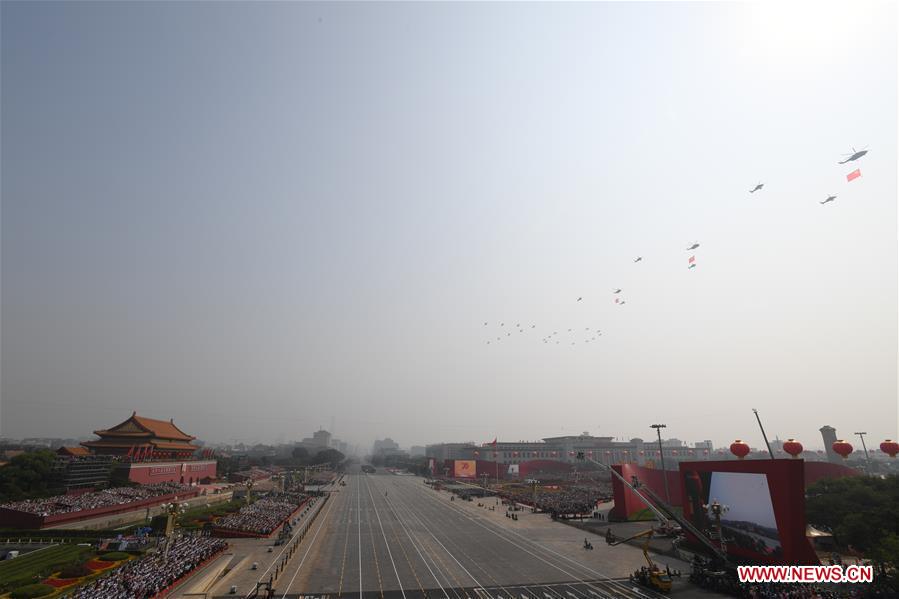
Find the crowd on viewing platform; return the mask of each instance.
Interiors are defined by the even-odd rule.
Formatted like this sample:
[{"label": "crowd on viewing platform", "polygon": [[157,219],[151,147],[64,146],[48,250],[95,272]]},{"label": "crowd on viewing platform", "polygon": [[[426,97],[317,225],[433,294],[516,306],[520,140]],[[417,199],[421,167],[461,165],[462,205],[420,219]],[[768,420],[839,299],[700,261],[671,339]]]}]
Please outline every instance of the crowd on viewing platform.
[{"label": "crowd on viewing platform", "polygon": [[131,561],[104,577],[78,589],[70,594],[63,595],[62,599],[149,599],[163,591],[190,572],[199,565],[227,547],[226,541],[209,537],[183,537],[171,540],[172,545],[166,551],[161,548],[156,552]]},{"label": "crowd on viewing platform", "polygon": [[[591,514],[598,502],[610,501],[612,494],[611,484],[595,483],[590,485],[581,485],[561,486],[557,489],[545,489],[538,487],[536,495],[536,509],[541,512],[548,513],[555,517],[561,517]],[[529,488],[514,488],[502,491],[502,495],[510,501],[530,505],[534,505],[534,491]]]},{"label": "crowd on viewing platform", "polygon": [[237,513],[226,516],[215,523],[215,528],[221,531],[229,531],[244,532],[262,535],[267,535],[271,533],[295,511],[307,497],[304,493],[289,492],[262,498],[251,504],[243,507]]},{"label": "crowd on viewing platform", "polygon": [[188,492],[192,489],[188,486],[172,482],[164,482],[132,487],[119,487],[90,492],[79,495],[59,495],[46,498],[32,499],[2,504],[0,508],[44,516],[58,514],[62,514],[113,506],[121,506],[155,497]]}]

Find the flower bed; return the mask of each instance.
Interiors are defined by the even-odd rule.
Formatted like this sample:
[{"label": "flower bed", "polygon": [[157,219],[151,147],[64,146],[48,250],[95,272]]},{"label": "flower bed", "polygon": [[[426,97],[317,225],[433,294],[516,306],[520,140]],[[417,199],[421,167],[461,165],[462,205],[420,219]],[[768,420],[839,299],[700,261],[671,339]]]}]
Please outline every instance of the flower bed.
[{"label": "flower bed", "polygon": [[84,565],[88,568],[95,572],[102,571],[112,568],[127,560],[111,561],[107,561],[99,559],[94,559],[89,561]]},{"label": "flower bed", "polygon": [[91,573],[84,576],[73,578],[60,578],[55,574],[41,581],[41,584],[52,586],[56,589],[62,589],[82,584],[96,577],[101,573],[107,570],[112,569],[129,560],[107,561],[98,558],[85,562],[85,566]]},{"label": "flower bed", "polygon": [[59,589],[74,585],[79,583],[86,577],[76,578],[70,578],[66,579],[50,577],[42,581],[41,580],[41,584],[49,585],[55,588]]}]

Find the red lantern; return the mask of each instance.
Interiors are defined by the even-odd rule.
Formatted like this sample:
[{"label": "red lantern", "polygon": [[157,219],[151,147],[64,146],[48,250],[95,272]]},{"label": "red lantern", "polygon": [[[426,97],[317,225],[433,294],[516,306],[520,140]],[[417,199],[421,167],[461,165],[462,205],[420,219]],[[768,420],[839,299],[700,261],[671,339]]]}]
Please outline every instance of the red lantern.
[{"label": "red lantern", "polygon": [[896,458],[897,454],[899,454],[899,443],[896,442],[888,439],[879,445],[882,452],[888,454],[892,458]]},{"label": "red lantern", "polygon": [[575,454],[575,452],[573,451],[569,451],[568,454],[570,456],[574,456]]},{"label": "red lantern", "polygon": [[476,458],[480,455],[480,452],[476,450],[473,453]]},{"label": "red lantern", "polygon": [[794,459],[799,457],[799,456],[803,451],[803,447],[801,443],[790,438],[783,445],[783,450],[792,456]]},{"label": "red lantern", "polygon": [[750,448],[748,444],[737,438],[730,446],[730,452],[734,455],[739,459],[745,458],[750,452]]},{"label": "red lantern", "polygon": [[678,451],[676,450],[672,450],[671,454],[673,455],[671,456],[676,456],[678,455]]},{"label": "red lantern", "polygon": [[843,440],[839,440],[834,442],[832,446],[833,451],[839,455],[845,460],[854,450],[851,444]]},{"label": "red lantern", "polygon": [[587,452],[587,455],[591,457],[593,456],[593,452],[592,450]]},{"label": "red lantern", "polygon": [[645,454],[644,450],[640,450],[639,453],[640,456],[643,456]]},{"label": "red lantern", "polygon": [[513,457],[518,457],[519,453],[520,452],[514,451],[513,453]]}]

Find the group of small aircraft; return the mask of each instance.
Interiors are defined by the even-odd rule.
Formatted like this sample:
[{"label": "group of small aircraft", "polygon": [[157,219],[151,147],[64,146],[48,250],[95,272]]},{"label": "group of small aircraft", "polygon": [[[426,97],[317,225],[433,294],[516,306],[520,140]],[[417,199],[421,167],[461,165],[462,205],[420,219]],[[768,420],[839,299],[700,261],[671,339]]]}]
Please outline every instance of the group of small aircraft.
[{"label": "group of small aircraft", "polygon": [[[864,156],[868,153],[868,148],[857,150],[852,146],[852,152],[844,155],[845,160],[839,161],[838,164],[841,165],[856,161]],[[614,300],[617,305],[625,305],[626,301],[619,295],[623,292],[621,288],[616,288],[611,293],[616,296]],[[818,203],[822,205],[836,201],[837,195],[830,195],[826,199]],[[765,183],[761,182],[748,191],[752,194],[764,188]],[[554,332],[542,339],[543,343],[549,343],[555,340],[553,338],[558,332]],[[694,269],[696,266],[695,256],[691,256],[688,261],[688,269]],[[700,242],[693,242],[685,250],[692,251],[700,247]],[[643,256],[636,256],[632,261],[637,264],[643,260]],[[584,297],[580,296],[576,298],[576,302],[582,302]],[[584,341],[587,342],[595,340],[595,336]],[[602,335],[597,328],[596,335]],[[532,330],[537,325],[531,325]],[[520,323],[515,326],[520,328]],[[524,331],[519,328],[519,333]],[[506,334],[511,337],[511,332]],[[485,321],[484,326],[489,325]],[[502,322],[500,326],[505,326]],[[495,339],[499,341],[501,337]],[[572,328],[567,330],[571,332]],[[554,342],[558,344],[559,340]],[[585,330],[589,331],[589,327]],[[490,344],[489,340],[486,344]]]}]

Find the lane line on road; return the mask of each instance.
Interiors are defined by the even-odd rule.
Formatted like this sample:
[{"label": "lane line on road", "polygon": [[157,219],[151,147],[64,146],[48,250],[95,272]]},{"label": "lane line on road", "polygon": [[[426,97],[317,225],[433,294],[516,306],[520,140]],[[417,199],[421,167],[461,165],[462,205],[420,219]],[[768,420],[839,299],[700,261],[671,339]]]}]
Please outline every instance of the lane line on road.
[{"label": "lane line on road", "polygon": [[[463,589],[465,588],[458,579],[452,569],[448,567],[439,554],[439,550],[430,543],[426,543],[420,539],[418,541],[438,572],[443,576],[447,587],[457,599],[462,599],[458,589]],[[408,507],[401,506],[405,513],[409,513]],[[415,524],[410,517],[409,522]],[[388,502],[393,508],[393,502]],[[402,522],[404,519],[397,517]]]},{"label": "lane line on road", "polygon": [[358,550],[359,587],[359,599],[363,599],[363,586],[362,563],[362,551],[361,528],[361,481],[357,479],[356,489],[357,509]]},{"label": "lane line on road", "polygon": [[[405,592],[403,588],[403,583],[399,576],[389,543],[376,505],[374,497],[371,491],[371,486],[369,483],[368,478],[366,478],[366,485],[372,504],[372,508],[376,516],[388,554],[392,566],[399,586],[402,597],[406,599]],[[385,501],[386,499],[386,491],[385,493]]]},{"label": "lane line on road", "polygon": [[[415,539],[403,520],[399,515],[394,506],[389,501],[387,503],[388,507],[393,513],[396,520],[408,538],[412,546],[416,551],[420,558],[438,586],[444,594],[446,599],[450,599],[449,595],[428,561],[422,553],[423,548],[427,553],[427,548],[419,541]],[[431,558],[435,568],[437,568],[436,562]],[[444,578],[448,580],[448,578],[444,573]]]},{"label": "lane line on road", "polygon": [[349,534],[352,512],[352,500],[346,501],[345,526],[345,535],[340,574],[338,586],[338,599],[342,596],[343,585],[346,569],[346,563],[348,548]]},{"label": "lane line on road", "polygon": [[474,576],[436,536],[422,519],[418,517],[414,510],[407,504],[410,512],[415,516],[419,523],[425,530],[443,549],[447,554],[465,573],[475,584],[478,587],[483,588],[483,586]]},{"label": "lane line on road", "polygon": [[[425,589],[421,580],[418,575],[414,565],[397,530],[396,522],[400,521],[385,498],[385,502],[388,512],[387,517],[395,543],[399,546],[409,568],[421,592],[424,599],[428,599],[429,595]],[[393,522],[390,521],[392,516]],[[386,491],[385,496],[386,499]]]},{"label": "lane line on road", "polygon": [[[484,567],[479,561],[475,559],[462,547],[457,543],[451,539],[449,535],[445,535],[447,542],[453,546],[459,552],[477,567],[492,583],[488,588],[501,588],[509,597],[514,599],[514,595],[492,575]],[[435,511],[434,513],[438,514],[443,517],[445,522],[446,512]],[[404,493],[400,493],[401,496],[406,497]],[[428,518],[429,521],[434,522],[432,518]],[[421,509],[422,514],[425,508]]]},{"label": "lane line on road", "polygon": [[336,502],[330,501],[326,513],[323,515],[314,535],[310,540],[302,558],[295,571],[293,576],[289,582],[281,599],[286,599],[292,584],[299,573],[306,559],[326,521],[331,512],[333,507]]},{"label": "lane line on road", "polygon": [[[379,592],[381,599],[384,599],[384,591],[379,562],[377,555],[375,540],[370,516],[367,518],[367,522],[369,533],[369,538],[371,546],[372,555],[374,560],[376,576],[378,582]],[[367,485],[367,475],[365,475],[365,480]]]},{"label": "lane line on road", "polygon": [[[623,592],[625,597],[649,598],[654,599],[662,596],[650,591],[634,588],[630,588],[591,568],[553,550],[512,530],[501,528],[491,521],[486,521],[498,528],[501,532],[505,532],[518,538],[523,542],[529,543],[534,546],[593,574],[598,578],[605,579],[606,583],[616,588],[619,592]],[[433,502],[446,506],[456,511],[461,515],[489,532],[537,558],[567,575],[572,577],[578,582],[585,585],[589,588],[595,588],[592,583],[587,582],[575,574],[531,551],[526,547],[501,534],[492,528],[487,526],[472,516],[463,508],[450,505],[419,490],[417,491],[427,497]],[[596,588],[595,590],[602,591],[603,589]]]}]

